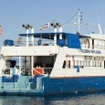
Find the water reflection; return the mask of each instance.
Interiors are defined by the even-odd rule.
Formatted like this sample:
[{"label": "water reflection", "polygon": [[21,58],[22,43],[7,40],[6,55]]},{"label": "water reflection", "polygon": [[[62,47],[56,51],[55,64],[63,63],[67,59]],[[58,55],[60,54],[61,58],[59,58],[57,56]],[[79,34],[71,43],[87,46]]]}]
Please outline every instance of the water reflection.
[{"label": "water reflection", "polygon": [[99,93],[95,94],[86,94],[82,95],[84,94],[78,95],[69,95],[55,96],[39,97],[20,97],[20,96],[18,97],[14,96],[16,97],[12,96],[0,96],[0,105],[105,105],[105,93]]}]

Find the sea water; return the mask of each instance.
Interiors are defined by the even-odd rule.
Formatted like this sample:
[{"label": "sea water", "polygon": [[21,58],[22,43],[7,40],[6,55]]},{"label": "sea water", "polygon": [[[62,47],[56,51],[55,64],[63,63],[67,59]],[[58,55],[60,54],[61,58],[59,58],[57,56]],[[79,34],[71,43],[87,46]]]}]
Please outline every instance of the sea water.
[{"label": "sea water", "polygon": [[38,97],[31,97],[15,96],[0,96],[0,105],[105,105],[105,93],[96,93],[94,94],[84,94],[70,95],[54,96]]}]

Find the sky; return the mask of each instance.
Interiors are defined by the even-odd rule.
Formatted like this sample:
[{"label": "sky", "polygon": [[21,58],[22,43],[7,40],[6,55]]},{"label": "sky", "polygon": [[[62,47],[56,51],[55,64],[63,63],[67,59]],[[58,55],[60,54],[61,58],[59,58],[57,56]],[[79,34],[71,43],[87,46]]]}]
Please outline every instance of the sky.
[{"label": "sky", "polygon": [[[25,29],[23,27],[22,29],[22,24],[31,24],[34,26],[35,32],[40,32],[39,29],[42,26],[48,22],[52,23],[55,19],[55,21],[60,23],[63,24],[67,23],[70,24],[76,21],[77,21],[77,16],[76,14],[79,8],[81,10],[82,14],[83,23],[86,24],[99,24],[102,26],[103,34],[105,30],[105,0],[0,0],[0,25],[2,25],[3,31],[3,37],[1,34],[0,43],[0,48],[2,45],[4,40],[7,39],[12,39],[16,41],[17,41],[18,35],[21,33],[25,33]],[[98,32],[98,30],[97,26],[83,26],[85,25],[81,26],[81,34],[83,34],[91,32]],[[66,32],[72,33],[76,33],[77,29],[77,26],[70,26],[72,25],[63,27],[63,31]],[[75,21],[72,21],[73,20]]]}]

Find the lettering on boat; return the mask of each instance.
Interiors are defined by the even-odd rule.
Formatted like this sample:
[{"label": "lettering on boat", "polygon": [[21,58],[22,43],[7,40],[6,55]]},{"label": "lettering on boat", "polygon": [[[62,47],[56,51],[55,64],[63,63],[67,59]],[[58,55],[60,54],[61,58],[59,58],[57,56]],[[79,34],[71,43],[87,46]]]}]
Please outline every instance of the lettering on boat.
[{"label": "lettering on boat", "polygon": [[101,51],[97,50],[93,50],[83,49],[79,49],[80,52],[85,53],[92,53],[97,54],[101,54]]}]

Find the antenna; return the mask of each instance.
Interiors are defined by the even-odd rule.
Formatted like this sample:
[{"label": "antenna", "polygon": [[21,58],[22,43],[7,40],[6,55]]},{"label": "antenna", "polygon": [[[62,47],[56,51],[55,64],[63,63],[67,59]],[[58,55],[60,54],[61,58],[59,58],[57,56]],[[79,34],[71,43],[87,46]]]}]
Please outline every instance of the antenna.
[{"label": "antenna", "polygon": [[78,36],[80,33],[80,29],[82,18],[82,13],[79,8],[78,11],[77,16],[78,14],[77,18],[77,22],[75,22],[72,24],[63,25],[62,27],[73,25],[77,25],[77,32]]},{"label": "antenna", "polygon": [[95,5],[94,0],[93,1],[93,7],[94,7],[97,18],[97,19],[100,25],[100,21],[99,17],[98,12]]},{"label": "antenna", "polygon": [[101,28],[99,16],[95,5],[94,0],[93,1],[93,5],[96,13],[97,19],[99,23],[98,26],[100,35],[101,33],[102,35],[102,29]]},{"label": "antenna", "polygon": [[99,34],[103,34],[102,33],[101,25],[99,24],[91,24],[93,23],[87,25],[94,25],[98,26]]}]

